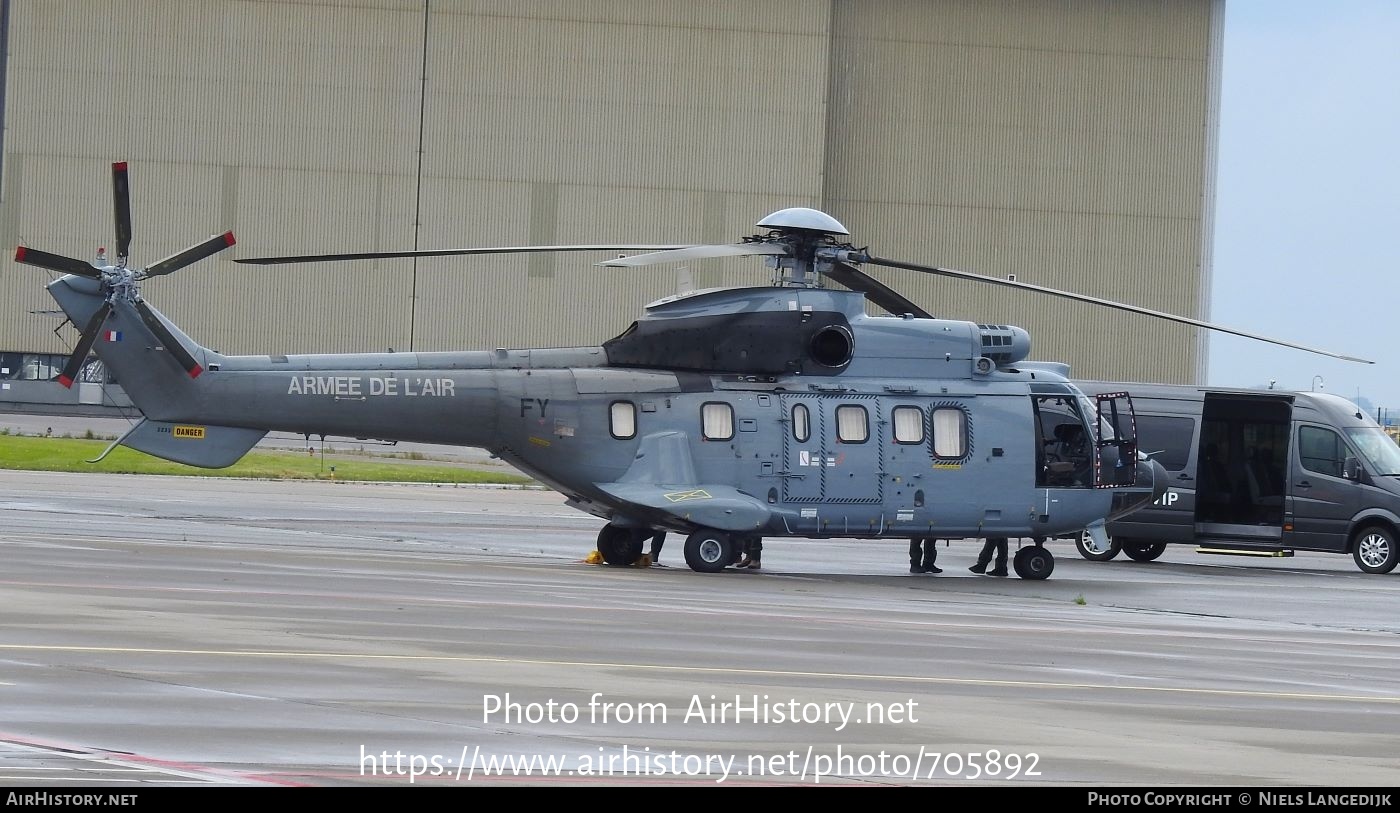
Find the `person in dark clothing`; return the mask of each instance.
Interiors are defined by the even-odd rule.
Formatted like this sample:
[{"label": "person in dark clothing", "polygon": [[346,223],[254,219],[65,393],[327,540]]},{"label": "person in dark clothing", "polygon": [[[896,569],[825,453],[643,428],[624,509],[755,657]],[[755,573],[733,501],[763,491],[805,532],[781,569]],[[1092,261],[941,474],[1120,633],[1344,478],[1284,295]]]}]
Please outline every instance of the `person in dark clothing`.
[{"label": "person in dark clothing", "polygon": [[659,564],[659,556],[663,547],[667,533],[665,530],[657,530],[651,538],[649,557],[651,564]]},{"label": "person in dark clothing", "polygon": [[[1007,576],[1008,540],[1004,537],[989,537],[985,541],[976,563],[968,569],[974,573],[1002,577]],[[988,573],[987,568],[992,562],[995,553],[995,564],[992,570]]]},{"label": "person in dark clothing", "polygon": [[761,569],[761,560],[763,545],[761,537],[753,537],[748,539],[744,545],[744,555],[742,560],[734,565],[735,568],[743,569],[744,568],[756,570]]},{"label": "person in dark clothing", "polygon": [[910,539],[909,550],[910,566],[909,573],[914,574],[929,573],[934,575],[943,571],[935,565],[937,555],[936,544],[936,539],[927,537]]}]

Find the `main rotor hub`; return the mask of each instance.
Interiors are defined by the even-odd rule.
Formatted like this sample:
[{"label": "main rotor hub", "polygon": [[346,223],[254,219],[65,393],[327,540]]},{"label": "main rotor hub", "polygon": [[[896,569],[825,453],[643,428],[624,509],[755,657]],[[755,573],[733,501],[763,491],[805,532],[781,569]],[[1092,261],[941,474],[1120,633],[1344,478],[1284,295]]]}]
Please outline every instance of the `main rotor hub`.
[{"label": "main rotor hub", "polygon": [[826,234],[848,235],[849,231],[839,221],[827,214],[818,210],[804,207],[794,207],[772,212],[755,225],[780,231],[802,231]]}]

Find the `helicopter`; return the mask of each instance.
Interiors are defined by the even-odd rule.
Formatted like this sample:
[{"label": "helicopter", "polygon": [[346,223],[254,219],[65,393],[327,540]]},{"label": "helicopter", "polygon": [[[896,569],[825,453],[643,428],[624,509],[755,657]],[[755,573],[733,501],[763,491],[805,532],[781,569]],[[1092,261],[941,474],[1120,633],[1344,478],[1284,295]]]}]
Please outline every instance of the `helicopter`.
[{"label": "helicopter", "polygon": [[[82,335],[58,380],[69,387],[93,348],[144,416],[101,454],[119,445],[188,465],[219,469],[237,461],[269,431],[470,446],[485,449],[565,496],[568,505],[605,520],[596,547],[608,565],[631,565],[641,557],[644,540],[663,530],[685,534],[685,561],[695,571],[714,574],[733,564],[746,544],[764,537],[889,539],[1018,537],[1036,540],[1018,550],[1013,565],[1022,579],[1046,579],[1055,565],[1044,539],[1085,531],[1107,543],[1104,523],[1161,498],[1168,485],[1164,468],[1137,450],[1131,396],[1123,391],[1088,397],[1070,381],[1068,364],[1030,361],[1030,335],[1020,327],[939,319],[860,269],[872,265],[1016,287],[1243,335],[1327,355],[1338,355],[1170,314],[1022,282],[878,257],[849,243],[846,227],[829,214],[801,206],[773,212],[756,223],[764,231],[732,244],[528,246],[243,258],[236,262],[264,264],[542,252],[612,253],[601,265],[631,267],[722,257],[762,257],[772,270],[769,285],[692,291],[653,301],[633,324],[600,347],[290,355],[225,355],[200,345],[145,300],[143,284],[236,245],[232,232],[220,233],[145,268],[128,263],[132,231],[127,164],[112,166],[116,256],[88,262],[20,246],[15,261],[63,273],[46,288]],[[867,315],[867,301],[889,314]]]}]

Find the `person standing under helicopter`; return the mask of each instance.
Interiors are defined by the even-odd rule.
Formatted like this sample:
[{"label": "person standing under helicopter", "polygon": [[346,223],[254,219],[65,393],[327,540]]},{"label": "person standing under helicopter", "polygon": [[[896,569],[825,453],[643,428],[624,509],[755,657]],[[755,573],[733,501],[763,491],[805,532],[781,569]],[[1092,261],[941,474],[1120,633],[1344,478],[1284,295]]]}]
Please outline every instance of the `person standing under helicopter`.
[{"label": "person standing under helicopter", "polygon": [[935,563],[937,558],[936,539],[929,537],[912,537],[909,544],[910,574],[920,574],[924,573],[935,574],[941,573],[942,569],[937,567]]},{"label": "person standing under helicopter", "polygon": [[[1005,578],[1008,574],[1007,566],[1008,552],[1008,539],[1004,537],[988,537],[985,541],[976,563],[968,568],[971,572]],[[992,561],[995,553],[995,565],[991,571],[987,572],[987,567]]]},{"label": "person standing under helicopter", "polygon": [[740,542],[743,547],[743,558],[733,566],[737,569],[748,569],[757,570],[761,569],[761,560],[763,545],[761,537],[750,537]]}]

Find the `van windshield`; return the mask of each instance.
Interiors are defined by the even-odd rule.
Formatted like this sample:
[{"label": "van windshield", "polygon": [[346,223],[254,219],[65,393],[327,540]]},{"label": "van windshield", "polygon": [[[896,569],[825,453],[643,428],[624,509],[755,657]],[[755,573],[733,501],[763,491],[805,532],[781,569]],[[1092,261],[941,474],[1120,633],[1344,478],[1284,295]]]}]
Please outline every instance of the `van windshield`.
[{"label": "van windshield", "polygon": [[1400,448],[1380,427],[1364,427],[1362,428],[1349,428],[1345,430],[1348,437],[1377,474],[1381,476],[1400,476]]}]

